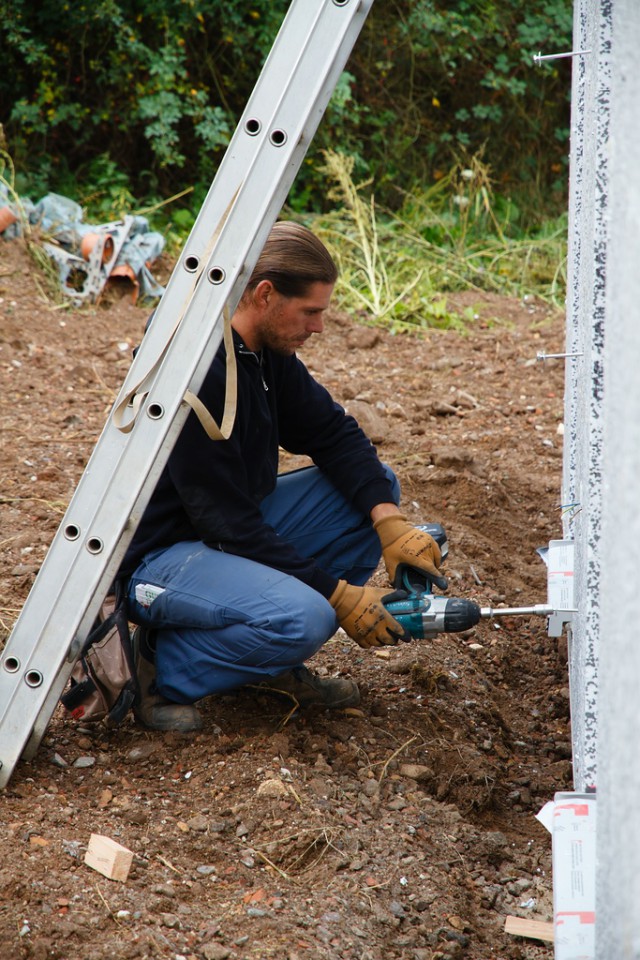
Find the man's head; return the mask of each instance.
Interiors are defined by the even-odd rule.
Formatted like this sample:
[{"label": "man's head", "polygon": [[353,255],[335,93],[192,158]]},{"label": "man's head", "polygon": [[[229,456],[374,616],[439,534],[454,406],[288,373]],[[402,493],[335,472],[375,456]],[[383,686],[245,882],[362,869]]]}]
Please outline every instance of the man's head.
[{"label": "man's head", "polygon": [[258,350],[265,346],[284,355],[291,355],[314,333],[322,332],[323,327],[323,314],[327,309],[337,276],[337,269],[327,249],[317,237],[306,228],[293,222],[279,222],[272,229],[234,316],[233,325],[251,349]]},{"label": "man's head", "polygon": [[316,282],[334,285],[337,279],[338,272],[334,262],[324,244],[306,227],[291,221],[281,221],[274,225],[265,244],[247,285],[243,299],[263,280],[269,280],[277,292],[288,298],[303,296],[310,285]]}]

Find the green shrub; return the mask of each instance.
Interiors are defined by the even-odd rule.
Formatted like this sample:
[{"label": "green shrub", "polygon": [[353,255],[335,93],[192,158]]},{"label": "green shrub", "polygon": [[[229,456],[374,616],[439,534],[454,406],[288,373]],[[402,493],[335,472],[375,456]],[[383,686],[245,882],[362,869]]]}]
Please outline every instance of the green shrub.
[{"label": "green shrub", "polygon": [[[34,195],[70,184],[85,187],[96,163],[126,177],[126,188],[140,198],[167,196],[189,186],[209,185],[290,3],[286,0],[97,0],[91,5],[60,0],[2,0],[0,27],[3,67],[0,73],[0,109],[20,183]],[[500,194],[517,193],[531,210],[563,203],[571,62],[563,60],[535,68],[532,54],[566,49],[571,39],[571,0],[546,0],[532,5],[524,0],[379,0],[372,8],[288,200],[295,210],[323,209],[327,190],[319,167],[324,149],[339,149],[353,158],[356,179],[375,178],[377,198],[391,208],[400,202],[397,185],[410,192],[449,170],[462,149],[476,156],[484,145],[498,180]]]}]

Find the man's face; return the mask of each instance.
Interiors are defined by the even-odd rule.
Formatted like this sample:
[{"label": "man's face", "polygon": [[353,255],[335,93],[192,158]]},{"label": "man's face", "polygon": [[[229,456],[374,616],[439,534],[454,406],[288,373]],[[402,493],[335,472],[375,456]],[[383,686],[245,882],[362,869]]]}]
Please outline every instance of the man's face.
[{"label": "man's face", "polygon": [[261,347],[267,347],[278,353],[288,356],[299,350],[312,334],[322,332],[324,325],[323,315],[328,308],[334,285],[329,283],[315,282],[309,286],[303,296],[290,298],[283,296],[273,289],[257,330]]}]

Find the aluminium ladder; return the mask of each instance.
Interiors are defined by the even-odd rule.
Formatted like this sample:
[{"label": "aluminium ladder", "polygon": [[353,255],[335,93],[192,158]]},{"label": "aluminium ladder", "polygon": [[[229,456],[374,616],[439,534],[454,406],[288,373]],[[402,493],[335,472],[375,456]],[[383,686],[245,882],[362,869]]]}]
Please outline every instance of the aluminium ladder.
[{"label": "aluminium ladder", "polygon": [[34,584],[0,658],[0,789],[6,786],[20,757],[33,758],[89,631],[187,415],[186,393],[197,394],[223,337],[223,317],[233,313],[374,0],[293,0],[170,280]]}]

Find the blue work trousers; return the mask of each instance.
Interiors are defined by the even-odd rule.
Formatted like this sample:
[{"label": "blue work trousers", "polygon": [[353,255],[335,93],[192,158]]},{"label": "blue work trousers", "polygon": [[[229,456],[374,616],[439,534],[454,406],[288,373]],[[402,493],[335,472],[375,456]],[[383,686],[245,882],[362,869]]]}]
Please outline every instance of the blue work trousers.
[{"label": "blue work trousers", "polygon": [[[211,548],[198,541],[180,543],[147,554],[128,582],[129,619],[151,630],[156,650],[157,687],[160,693],[174,702],[191,703],[203,697],[274,677],[306,661],[334,634],[338,626],[334,610],[324,596],[296,578],[259,563]],[[370,520],[354,509],[317,468],[309,467],[279,476],[275,491],[260,505],[265,520],[304,557],[313,557],[322,570],[361,586],[377,568],[381,553],[379,540]],[[399,484],[390,469],[394,501],[399,502]]]}]

